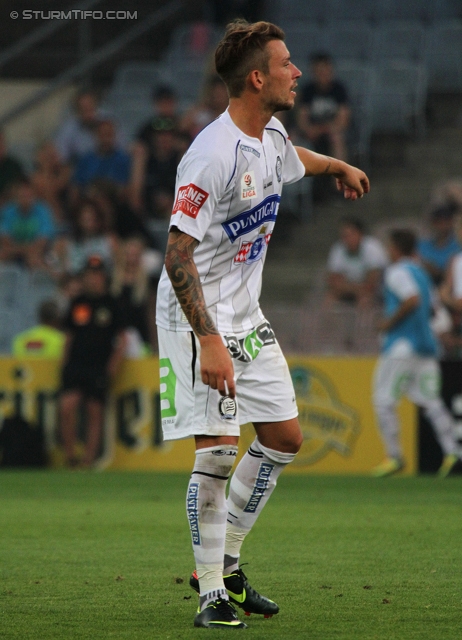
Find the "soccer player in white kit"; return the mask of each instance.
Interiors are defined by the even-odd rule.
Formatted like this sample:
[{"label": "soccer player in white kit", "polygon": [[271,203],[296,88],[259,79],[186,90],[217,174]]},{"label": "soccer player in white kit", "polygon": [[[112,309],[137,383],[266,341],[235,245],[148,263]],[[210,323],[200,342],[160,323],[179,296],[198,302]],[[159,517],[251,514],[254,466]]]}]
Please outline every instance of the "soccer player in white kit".
[{"label": "soccer player in white kit", "polygon": [[385,317],[380,324],[383,334],[382,354],[378,361],[374,377],[373,390],[374,407],[387,454],[386,459],[372,471],[376,477],[384,477],[400,471],[404,465],[399,438],[399,425],[396,408],[402,395],[406,395],[419,406],[423,408],[426,416],[432,426],[443,452],[443,462],[438,475],[445,477],[459,464],[458,446],[454,436],[454,425],[453,420],[440,395],[440,370],[437,358],[438,349],[437,342],[431,327],[432,309],[434,305],[431,280],[425,270],[415,261],[416,239],[412,231],[405,229],[398,229],[390,231],[389,256],[392,263],[384,272]]},{"label": "soccer player in white kit", "polygon": [[[303,441],[289,369],[271,328],[259,306],[262,271],[268,245],[275,224],[283,184],[293,182],[307,175],[332,174],[345,197],[354,200],[370,190],[366,174],[346,163],[293,146],[280,122],[272,116],[277,111],[293,108],[297,81],[302,74],[291,61],[281,29],[267,22],[248,23],[240,19],[230,24],[215,53],[216,70],[226,84],[230,98],[228,109],[197,136],[178,167],[175,199],[164,268],[158,288],[157,319],[159,340],[162,422],[165,440],[194,437],[196,446],[195,462],[187,492],[186,505],[196,566],[189,584],[200,593],[199,608],[194,621],[196,627],[244,628],[230,600],[247,612],[271,616],[280,610],[276,604],[251,588],[239,565],[240,547],[268,499],[283,468],[294,459]],[[258,436],[240,462],[232,478],[226,500],[226,487],[238,449],[239,426],[252,421]]]}]

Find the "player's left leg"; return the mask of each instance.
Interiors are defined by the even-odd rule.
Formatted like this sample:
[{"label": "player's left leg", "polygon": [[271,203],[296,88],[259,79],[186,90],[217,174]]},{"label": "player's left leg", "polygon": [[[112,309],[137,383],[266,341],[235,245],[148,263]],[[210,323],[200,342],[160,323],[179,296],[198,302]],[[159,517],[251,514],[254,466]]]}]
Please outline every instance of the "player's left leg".
[{"label": "player's left leg", "polygon": [[404,463],[400,439],[400,428],[397,410],[397,403],[409,385],[413,375],[411,360],[408,356],[401,358],[384,355],[379,358],[374,374],[373,383],[373,405],[386,453],[386,458],[372,470],[372,474],[377,477],[386,477],[403,469]]},{"label": "player's left leg", "polygon": [[226,576],[239,568],[240,549],[245,538],[253,526],[276,486],[278,477],[287,465],[292,462],[301,446],[303,438],[297,417],[283,422],[263,423],[254,423],[257,437],[242,458],[234,473],[229,487],[228,506],[228,522],[226,540],[224,570]]},{"label": "player's left leg", "polygon": [[287,421],[268,423],[254,423],[257,437],[239,463],[231,480],[228,499],[228,522],[226,532],[224,567],[225,582],[231,599],[238,604],[248,613],[257,613],[267,615],[273,615],[279,611],[279,607],[272,601],[256,592],[248,583],[246,578],[239,566],[240,551],[245,538],[254,525],[276,486],[278,477],[287,465],[292,462],[301,446],[303,439],[297,417]]},{"label": "player's left leg", "polygon": [[278,612],[278,606],[251,588],[239,567],[240,552],[242,544],[274,490],[280,473],[294,458],[301,446],[303,438],[298,421],[294,390],[288,366],[278,344],[274,342],[264,345],[253,362],[245,366],[239,378],[239,399],[241,415],[241,423],[252,422],[257,433],[257,437],[239,463],[231,479],[228,500],[228,520],[226,534],[224,566],[225,584],[231,599],[248,613],[271,615]]},{"label": "player's left leg", "polygon": [[443,453],[443,461],[439,471],[441,478],[449,475],[456,465],[460,465],[458,452],[459,448],[454,435],[454,421],[443,401],[440,394],[441,382],[441,374],[438,362],[433,358],[420,358],[418,366],[418,373],[415,382],[409,390],[409,394],[416,404],[423,408],[424,414],[432,426]]}]

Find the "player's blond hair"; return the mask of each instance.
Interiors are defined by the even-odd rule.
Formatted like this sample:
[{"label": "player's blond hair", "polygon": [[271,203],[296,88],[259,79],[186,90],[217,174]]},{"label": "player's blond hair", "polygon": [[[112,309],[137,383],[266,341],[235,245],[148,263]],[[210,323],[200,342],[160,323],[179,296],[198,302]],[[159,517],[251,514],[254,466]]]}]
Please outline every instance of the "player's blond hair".
[{"label": "player's blond hair", "polygon": [[273,40],[284,40],[285,35],[282,29],[271,23],[263,21],[250,23],[242,19],[237,19],[228,24],[224,36],[218,45],[215,54],[215,60],[216,70],[226,85],[229,93],[230,97],[240,97],[245,87],[246,78],[251,71],[257,69],[267,74],[269,70],[269,54],[266,48],[267,43]]}]

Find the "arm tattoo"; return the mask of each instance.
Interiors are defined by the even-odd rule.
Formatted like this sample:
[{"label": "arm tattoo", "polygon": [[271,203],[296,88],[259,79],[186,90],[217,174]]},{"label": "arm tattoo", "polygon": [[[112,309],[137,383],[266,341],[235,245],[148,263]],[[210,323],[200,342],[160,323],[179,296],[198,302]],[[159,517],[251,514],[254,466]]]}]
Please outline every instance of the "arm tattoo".
[{"label": "arm tattoo", "polygon": [[165,261],[166,269],[181,307],[193,330],[198,336],[213,335],[219,334],[207,310],[202,288],[196,266],[193,259],[193,253],[198,244],[197,240],[186,234],[177,230],[171,230],[169,236]]},{"label": "arm tattoo", "polygon": [[327,157],[328,163],[326,169],[324,171],[325,174],[327,174],[331,166],[331,158]]}]

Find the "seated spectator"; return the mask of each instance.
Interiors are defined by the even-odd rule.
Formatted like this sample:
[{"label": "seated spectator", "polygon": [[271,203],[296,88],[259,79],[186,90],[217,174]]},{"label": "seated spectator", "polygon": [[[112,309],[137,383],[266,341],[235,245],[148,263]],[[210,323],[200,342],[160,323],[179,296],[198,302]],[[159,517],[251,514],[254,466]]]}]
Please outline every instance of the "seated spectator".
[{"label": "seated spectator", "polygon": [[118,195],[117,190],[111,182],[100,180],[95,182],[86,190],[86,194],[97,206],[102,213],[106,228],[112,230],[119,239],[125,240],[133,236],[142,236],[147,245],[154,248],[158,248],[156,242],[143,219],[133,211],[133,209],[122,199]]},{"label": "seated spectator", "polygon": [[430,217],[431,232],[429,237],[418,242],[418,255],[423,265],[436,285],[441,284],[446,269],[452,257],[459,252],[462,248],[455,235],[455,218],[458,208],[456,204],[445,204],[436,208],[431,212]]},{"label": "seated spectator", "polygon": [[153,108],[153,114],[151,118],[141,126],[136,135],[136,140],[144,143],[149,147],[151,132],[164,128],[169,129],[178,129],[179,124],[178,105],[178,100],[175,91],[169,85],[160,85],[154,89],[152,96],[153,100],[152,106]]},{"label": "seated spectator", "polygon": [[22,358],[53,358],[58,359],[62,358],[65,340],[65,336],[64,332],[60,330],[61,322],[61,318],[58,304],[53,300],[46,300],[41,303],[38,311],[39,321],[38,325],[16,335],[13,340],[12,349],[12,354],[17,357]]},{"label": "seated spectator", "polygon": [[13,191],[14,199],[5,205],[1,212],[0,231],[0,260],[18,262],[33,269],[38,268],[45,268],[45,253],[48,245],[55,235],[55,227],[51,210],[45,203],[37,200],[35,192],[28,178],[24,178],[16,184]]},{"label": "seated spectator", "polygon": [[219,76],[213,75],[206,81],[204,93],[204,97],[198,105],[194,106],[185,113],[181,121],[180,127],[192,140],[196,137],[198,133],[227,109],[229,102],[229,96],[225,85]]},{"label": "seated spectator", "polygon": [[50,142],[45,142],[38,150],[35,161],[35,169],[31,176],[31,181],[39,198],[47,203],[53,212],[55,221],[58,225],[63,224],[67,217],[68,189],[71,172],[70,167],[62,163],[54,144]]},{"label": "seated spectator", "polygon": [[176,131],[165,122],[156,130],[157,123],[153,121],[149,136],[133,146],[133,161],[131,181],[131,204],[135,211],[142,212],[150,218],[169,220],[173,206],[177,168],[181,158],[178,148],[178,139]]},{"label": "seated spectator", "polygon": [[[345,86],[335,78],[333,61],[330,55],[322,53],[311,56],[311,69],[312,81],[303,87],[300,93],[300,102],[297,115],[298,127],[302,135],[308,140],[315,151],[323,154],[330,155],[346,161],[348,155],[347,150],[346,137],[351,115],[347,92]],[[331,179],[325,176],[320,176],[313,185],[315,200],[322,200],[333,191]]]},{"label": "seated spectator", "polygon": [[75,113],[67,118],[58,131],[55,138],[55,145],[62,162],[66,164],[73,164],[82,156],[95,149],[95,137],[96,129],[99,123],[103,118],[103,114],[98,110],[96,94],[90,91],[84,90],[76,96],[74,105]]},{"label": "seated spectator", "polygon": [[311,56],[311,69],[312,81],[305,86],[301,92],[299,111],[299,127],[304,134],[312,143],[315,150],[345,160],[347,159],[347,153],[345,137],[350,120],[350,110],[346,88],[341,82],[335,79],[333,60],[329,54],[320,53]]},{"label": "seated spectator", "polygon": [[332,303],[336,301],[354,303],[361,307],[369,307],[378,301],[380,296],[382,271],[387,266],[387,257],[385,249],[377,239],[371,236],[365,235],[363,222],[354,218],[345,217],[341,222],[340,233],[340,240],[334,244],[329,253],[327,266],[328,272],[328,291],[326,297],[326,303]]},{"label": "seated spectator", "polygon": [[4,204],[10,197],[11,188],[14,184],[16,182],[25,175],[24,169],[19,161],[8,153],[4,132],[0,130],[0,206]]},{"label": "seated spectator", "polygon": [[122,148],[117,145],[116,136],[116,131],[114,123],[109,120],[104,120],[97,125],[96,132],[96,149],[82,156],[78,161],[72,181],[81,191],[86,187],[96,180],[103,179],[111,182],[121,190],[128,184],[130,173],[130,157]]},{"label": "seated spectator", "polygon": [[[96,131],[100,122],[109,119],[110,114],[106,111],[99,108],[96,93],[84,89],[76,97],[74,103],[74,113],[67,118],[59,128],[56,134],[54,142],[61,161],[73,167],[82,156],[96,149]],[[117,129],[117,144],[123,147],[125,144],[124,135]]]},{"label": "seated spectator", "polygon": [[86,199],[80,203],[76,213],[71,236],[63,236],[57,239],[53,248],[53,271],[55,276],[60,276],[64,273],[74,275],[80,273],[91,256],[96,256],[102,260],[108,269],[112,267],[114,253],[117,242],[115,237],[107,230],[102,213],[96,204],[91,200]]},{"label": "seated spectator", "polygon": [[151,341],[148,323],[149,279],[149,274],[144,262],[145,246],[142,239],[134,237],[124,242],[119,249],[113,271],[112,283],[110,289],[111,293],[118,303],[124,315],[128,331],[128,357],[140,357],[149,353]]}]

